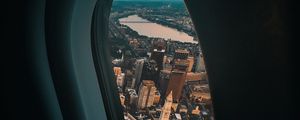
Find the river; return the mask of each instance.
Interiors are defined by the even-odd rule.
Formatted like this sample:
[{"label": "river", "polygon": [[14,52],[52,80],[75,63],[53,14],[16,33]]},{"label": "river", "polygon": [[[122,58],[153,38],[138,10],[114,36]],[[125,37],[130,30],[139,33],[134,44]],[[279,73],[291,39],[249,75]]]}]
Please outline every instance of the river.
[{"label": "river", "polygon": [[137,15],[130,15],[130,16],[122,18],[119,19],[120,24],[125,25],[129,27],[140,34],[141,35],[147,36],[150,37],[155,37],[167,39],[171,39],[172,41],[176,41],[194,43],[198,43],[198,42],[193,40],[193,36],[191,36],[186,33],[179,31],[176,29],[161,25],[161,24],[154,23],[145,19],[142,18]]}]

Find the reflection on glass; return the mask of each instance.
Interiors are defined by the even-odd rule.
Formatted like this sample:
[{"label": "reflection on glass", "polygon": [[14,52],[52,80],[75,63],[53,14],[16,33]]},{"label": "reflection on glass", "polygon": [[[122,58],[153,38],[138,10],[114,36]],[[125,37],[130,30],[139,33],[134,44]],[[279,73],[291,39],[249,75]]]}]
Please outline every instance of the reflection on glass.
[{"label": "reflection on glass", "polygon": [[117,83],[121,103],[124,108],[124,118],[130,120],[142,119],[167,120],[171,119],[178,120],[209,120],[213,119],[212,103],[210,93],[208,86],[208,81],[203,58],[194,29],[192,22],[183,2],[178,0],[170,1],[119,1],[115,0],[111,11],[109,27],[109,37],[111,44],[111,51],[113,68],[115,75],[114,81]]}]

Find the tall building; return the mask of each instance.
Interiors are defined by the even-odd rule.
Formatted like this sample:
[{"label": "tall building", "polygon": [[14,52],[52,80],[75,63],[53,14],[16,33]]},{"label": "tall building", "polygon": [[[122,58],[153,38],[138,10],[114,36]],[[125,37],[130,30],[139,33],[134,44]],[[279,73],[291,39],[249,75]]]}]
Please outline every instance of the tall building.
[{"label": "tall building", "polygon": [[164,49],[158,50],[160,49],[153,49],[151,56],[151,59],[155,60],[157,64],[158,70],[162,70],[163,68],[163,63],[165,51]]},{"label": "tall building", "polygon": [[195,72],[200,72],[200,53],[201,55],[200,46],[195,52]]},{"label": "tall building", "polygon": [[167,54],[174,55],[175,51],[175,46],[177,45],[174,45],[174,43],[168,41],[166,45],[166,50]]},{"label": "tall building", "polygon": [[169,69],[168,70],[172,69],[172,65],[170,64],[173,58],[173,56],[164,56],[163,65],[163,70]]},{"label": "tall building", "polygon": [[200,70],[201,72],[205,72],[206,71],[205,67],[205,63],[204,58],[202,52],[200,55],[200,64],[199,62],[200,66]]},{"label": "tall building", "polygon": [[134,87],[135,83],[135,79],[133,75],[133,70],[126,70],[125,73],[125,82],[126,84],[125,89],[132,89]]},{"label": "tall building", "polygon": [[165,97],[166,90],[167,90],[170,78],[171,70],[169,70],[163,69],[165,70],[161,70],[160,72],[158,84],[159,89],[162,96],[163,97]]},{"label": "tall building", "polygon": [[170,81],[169,79],[168,86],[166,91],[166,95],[165,93],[166,96],[170,91],[173,91],[173,95],[172,95],[174,99],[174,100],[178,101],[180,99],[182,92],[185,82],[186,72],[178,71],[172,71],[170,77]]},{"label": "tall building", "polygon": [[122,106],[125,106],[125,96],[123,94],[119,94],[120,101]]},{"label": "tall building", "polygon": [[168,61],[167,57],[168,56],[164,55],[163,62],[163,68],[164,70]]},{"label": "tall building", "polygon": [[121,75],[117,75],[116,81],[118,86],[121,87],[123,87],[124,83],[125,75],[124,73],[119,74]]},{"label": "tall building", "polygon": [[188,59],[188,65],[189,63],[188,68],[188,72],[191,72],[194,64],[194,57],[188,57],[187,61]]},{"label": "tall building", "polygon": [[188,68],[189,64],[188,60],[187,60],[189,52],[186,50],[176,50],[174,57],[173,63],[173,67],[171,71],[170,78],[168,84],[167,91],[166,89],[165,95],[166,95],[171,91],[172,91],[174,100],[179,101],[179,100],[181,96],[182,92],[185,82]]},{"label": "tall building", "polygon": [[173,103],[172,91],[170,91],[170,92],[166,98],[165,101],[164,106],[163,106],[159,120],[169,120],[169,119],[171,112],[172,103]]},{"label": "tall building", "polygon": [[137,61],[136,59],[135,66],[135,76],[134,74],[135,80],[135,85],[136,83],[135,87],[139,87],[137,86],[140,85],[141,78],[143,70],[144,62],[146,60],[142,59],[138,59]]},{"label": "tall building", "polygon": [[138,109],[144,109],[144,108],[152,106],[154,101],[156,89],[155,84],[152,80],[143,80],[139,88],[138,95],[138,101],[137,105]]},{"label": "tall building", "polygon": [[132,105],[136,105],[136,104],[138,97],[137,93],[136,93],[135,89],[127,89],[127,90],[129,97],[129,103]]},{"label": "tall building", "polygon": [[[144,64],[141,77],[140,80],[150,80],[157,81],[158,77],[158,73],[159,75],[158,71],[157,64],[155,60],[146,60],[144,63]],[[138,85],[140,85],[139,83]]]},{"label": "tall building", "polygon": [[205,72],[205,64],[202,52],[200,51],[200,47],[199,50],[196,51],[195,54],[196,61],[195,72]]},{"label": "tall building", "polygon": [[131,84],[130,88],[134,89],[135,88],[136,80],[135,78],[132,78]]},{"label": "tall building", "polygon": [[153,38],[155,39],[151,41],[152,43],[152,49],[150,50],[156,49],[161,50],[166,49],[166,41],[164,39],[160,38]]}]

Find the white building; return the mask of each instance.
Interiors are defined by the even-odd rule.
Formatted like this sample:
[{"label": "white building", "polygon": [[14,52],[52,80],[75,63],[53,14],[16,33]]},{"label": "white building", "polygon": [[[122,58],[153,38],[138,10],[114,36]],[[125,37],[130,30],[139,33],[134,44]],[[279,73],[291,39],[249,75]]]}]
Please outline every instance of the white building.
[{"label": "white building", "polygon": [[169,120],[169,119],[171,112],[172,103],[173,103],[172,91],[171,91],[166,98],[164,105],[162,109],[161,114],[159,120]]},{"label": "white building", "polygon": [[137,105],[138,109],[144,109],[144,108],[152,106],[154,101],[156,89],[155,84],[152,80],[143,80],[139,88],[138,99],[138,103]]},{"label": "white building", "polygon": [[121,75],[117,75],[117,81],[116,79],[117,84],[119,87],[123,87],[124,83],[125,75],[124,73],[119,74]]}]

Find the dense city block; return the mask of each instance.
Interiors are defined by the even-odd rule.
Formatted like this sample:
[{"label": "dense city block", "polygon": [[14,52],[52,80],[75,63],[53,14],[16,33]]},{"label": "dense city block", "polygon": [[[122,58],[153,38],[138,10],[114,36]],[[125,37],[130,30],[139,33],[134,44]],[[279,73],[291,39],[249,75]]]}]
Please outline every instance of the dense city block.
[{"label": "dense city block", "polygon": [[[140,119],[145,120],[149,119],[154,120],[213,120],[212,105],[205,65],[200,46],[197,40],[197,36],[194,31],[194,27],[183,2],[181,1],[167,1],[163,2],[143,1],[138,2],[128,1],[114,1],[111,12],[109,26],[109,38],[111,42],[111,51],[113,68],[115,75],[114,81],[117,83],[121,103],[124,110],[124,118],[130,120]],[[157,37],[142,34],[137,30],[135,30],[127,24],[142,25],[157,24],[163,27],[176,30],[177,32],[186,34],[186,36],[194,38],[190,41],[180,39]],[[159,30],[148,28],[150,27],[142,27],[142,29],[151,30],[155,32],[164,32]],[[175,36],[165,33],[169,36]]]}]

